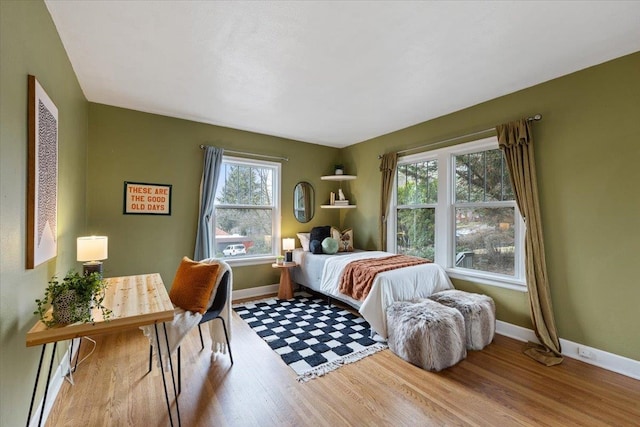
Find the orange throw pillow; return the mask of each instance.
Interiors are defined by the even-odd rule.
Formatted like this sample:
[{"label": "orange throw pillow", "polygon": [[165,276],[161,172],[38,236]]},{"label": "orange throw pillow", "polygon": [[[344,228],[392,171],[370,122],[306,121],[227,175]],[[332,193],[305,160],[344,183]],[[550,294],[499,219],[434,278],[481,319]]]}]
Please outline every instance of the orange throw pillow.
[{"label": "orange throw pillow", "polygon": [[185,256],[182,260],[178,268],[169,293],[169,296],[173,304],[187,311],[203,313],[208,309],[207,305],[216,282],[220,267],[217,263],[210,264],[197,262],[192,260]]}]

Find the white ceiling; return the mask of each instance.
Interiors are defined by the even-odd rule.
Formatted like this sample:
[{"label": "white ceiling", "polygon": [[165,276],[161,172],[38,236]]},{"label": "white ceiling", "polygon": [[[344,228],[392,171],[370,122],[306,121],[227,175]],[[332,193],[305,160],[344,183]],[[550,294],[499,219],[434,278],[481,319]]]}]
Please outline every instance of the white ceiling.
[{"label": "white ceiling", "polygon": [[420,1],[313,1],[57,1],[45,1],[85,94],[89,101],[341,148],[449,113],[597,64],[640,50],[640,1],[589,1]]}]

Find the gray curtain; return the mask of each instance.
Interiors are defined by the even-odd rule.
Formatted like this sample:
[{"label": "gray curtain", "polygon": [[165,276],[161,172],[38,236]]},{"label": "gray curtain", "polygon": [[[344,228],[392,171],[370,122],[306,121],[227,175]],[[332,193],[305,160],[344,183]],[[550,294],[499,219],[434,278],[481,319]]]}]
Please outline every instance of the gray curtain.
[{"label": "gray curtain", "polygon": [[386,250],[387,240],[387,222],[389,206],[392,192],[392,188],[396,170],[398,157],[397,153],[387,153],[382,156],[380,167],[381,175],[382,179],[381,186],[380,221],[380,250]]},{"label": "gray curtain", "polygon": [[214,207],[215,194],[223,155],[223,149],[210,146],[206,146],[204,156],[204,165],[200,188],[200,198],[198,224],[194,255],[194,261],[200,261],[209,258],[215,255],[215,251],[212,247],[214,224],[212,224],[212,218]]},{"label": "gray curtain", "polygon": [[563,360],[554,318],[546,266],[542,225],[539,204],[533,142],[532,125],[527,119],[496,126],[500,148],[504,154],[509,171],[512,185],[518,207],[525,221],[525,238],[526,276],[531,316],[535,332],[542,345],[529,343],[523,352],[534,359],[548,366],[559,364]]}]

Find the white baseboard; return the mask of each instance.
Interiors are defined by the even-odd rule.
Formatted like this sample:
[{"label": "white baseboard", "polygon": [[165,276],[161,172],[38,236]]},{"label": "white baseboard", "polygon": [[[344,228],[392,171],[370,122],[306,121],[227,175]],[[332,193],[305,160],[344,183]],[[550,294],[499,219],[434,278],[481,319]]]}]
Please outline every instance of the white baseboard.
[{"label": "white baseboard", "polygon": [[[640,380],[640,361],[635,360],[560,338],[560,343],[563,355],[567,357],[582,361],[632,378]],[[518,340],[523,341],[539,342],[533,330],[532,330],[497,320],[496,323],[496,333]]]},{"label": "white baseboard", "polygon": [[[47,395],[47,400],[42,417],[42,425],[45,425],[51,410],[55,402],[57,396],[70,369],[69,360],[69,353],[71,345],[64,354],[60,363],[51,378]],[[44,394],[40,399],[40,400],[36,408],[33,409],[32,416],[28,423],[29,427],[33,427],[37,426],[40,419],[40,415],[42,408]],[[42,363],[44,365],[41,370],[41,376],[40,381],[44,381],[46,384],[46,376],[48,373],[47,361],[43,359]],[[77,352],[79,346],[76,345],[76,341],[74,338],[73,353],[71,359],[71,361]]]},{"label": "white baseboard", "polygon": [[246,289],[238,290],[234,290],[232,293],[232,300],[237,300],[249,298],[259,297],[271,294],[278,293],[279,288],[279,284],[275,284],[271,285],[263,286]]}]

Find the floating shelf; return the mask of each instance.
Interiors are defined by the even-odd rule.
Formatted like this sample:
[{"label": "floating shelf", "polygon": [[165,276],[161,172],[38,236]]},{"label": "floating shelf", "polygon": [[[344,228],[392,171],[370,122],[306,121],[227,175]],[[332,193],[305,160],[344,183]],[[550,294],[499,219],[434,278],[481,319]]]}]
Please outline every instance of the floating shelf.
[{"label": "floating shelf", "polygon": [[341,181],[354,180],[358,177],[357,176],[351,175],[330,175],[326,176],[321,176],[321,180],[336,181]]},{"label": "floating shelf", "polygon": [[321,205],[321,208],[332,209],[351,209],[356,208],[356,205],[346,205],[342,206],[338,205]]}]

